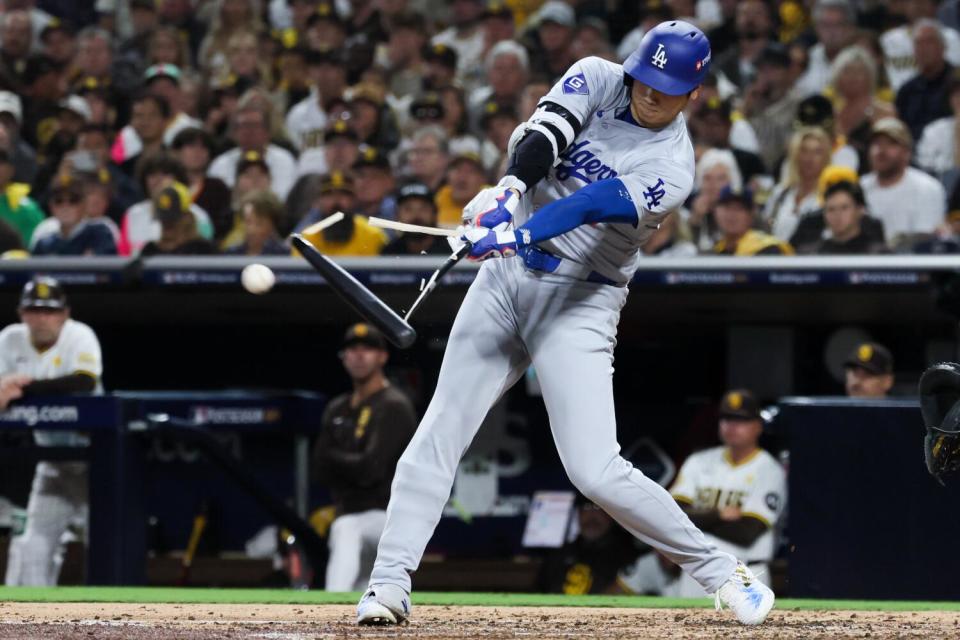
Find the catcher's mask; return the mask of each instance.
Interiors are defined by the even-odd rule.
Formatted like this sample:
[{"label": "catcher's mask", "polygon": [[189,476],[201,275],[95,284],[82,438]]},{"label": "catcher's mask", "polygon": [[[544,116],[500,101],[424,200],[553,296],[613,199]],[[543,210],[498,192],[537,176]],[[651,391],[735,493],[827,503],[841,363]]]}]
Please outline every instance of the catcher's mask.
[{"label": "catcher's mask", "polygon": [[922,413],[927,433],[925,437],[925,459],[928,470],[940,483],[945,485],[945,479],[960,470],[960,365],[952,363],[939,363],[928,368],[921,377],[919,387]]}]

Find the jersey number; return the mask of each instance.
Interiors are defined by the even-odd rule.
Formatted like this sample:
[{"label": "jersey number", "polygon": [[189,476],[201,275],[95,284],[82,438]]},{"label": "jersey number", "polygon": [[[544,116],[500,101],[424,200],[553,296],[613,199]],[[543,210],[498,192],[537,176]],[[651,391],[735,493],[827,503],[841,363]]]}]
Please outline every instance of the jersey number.
[{"label": "jersey number", "polygon": [[666,52],[663,43],[658,44],[658,48],[652,58],[653,65],[663,70],[667,62]]}]

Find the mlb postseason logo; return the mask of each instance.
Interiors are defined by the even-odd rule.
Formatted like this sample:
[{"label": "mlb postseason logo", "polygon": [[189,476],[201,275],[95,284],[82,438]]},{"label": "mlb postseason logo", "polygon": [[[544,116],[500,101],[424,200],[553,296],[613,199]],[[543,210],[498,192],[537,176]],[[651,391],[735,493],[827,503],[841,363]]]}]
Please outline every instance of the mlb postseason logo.
[{"label": "mlb postseason logo", "polygon": [[668,61],[664,45],[660,42],[656,51],[652,57],[652,64],[660,69],[664,69]]},{"label": "mlb postseason logo", "polygon": [[566,94],[587,95],[590,93],[583,73],[579,73],[564,80],[562,87],[563,93]]}]

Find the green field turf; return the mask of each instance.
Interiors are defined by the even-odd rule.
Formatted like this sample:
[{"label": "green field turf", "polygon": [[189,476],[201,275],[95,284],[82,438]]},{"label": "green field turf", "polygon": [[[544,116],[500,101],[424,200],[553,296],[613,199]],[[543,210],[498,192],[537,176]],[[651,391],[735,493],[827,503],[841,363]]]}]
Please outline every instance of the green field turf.
[{"label": "green field turf", "polygon": [[[307,605],[330,604],[356,604],[360,593],[330,593],[318,591],[141,587],[67,587],[45,588],[21,587],[0,587],[0,601],[15,602],[97,602],[230,604],[298,604]],[[505,607],[518,606],[568,606],[646,608],[668,608],[713,607],[713,599],[686,599],[632,596],[574,596],[530,594],[470,593],[440,593],[416,592],[414,605],[493,606]],[[777,608],[785,610],[960,611],[960,602],[873,601],[842,600],[781,599],[777,603]]]}]

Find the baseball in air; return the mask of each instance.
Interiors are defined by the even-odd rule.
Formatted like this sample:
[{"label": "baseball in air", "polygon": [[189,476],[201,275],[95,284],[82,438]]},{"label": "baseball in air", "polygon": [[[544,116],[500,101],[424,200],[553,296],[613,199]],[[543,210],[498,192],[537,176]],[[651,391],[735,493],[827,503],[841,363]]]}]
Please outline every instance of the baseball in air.
[{"label": "baseball in air", "polygon": [[241,276],[241,282],[244,288],[249,292],[253,294],[264,294],[271,290],[276,281],[276,277],[273,271],[265,265],[257,263],[247,265],[242,271]]}]

